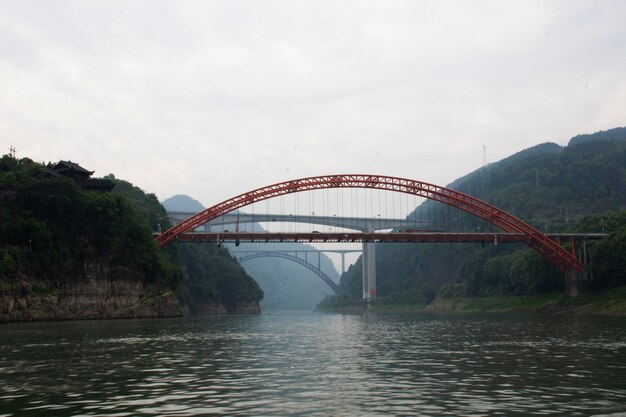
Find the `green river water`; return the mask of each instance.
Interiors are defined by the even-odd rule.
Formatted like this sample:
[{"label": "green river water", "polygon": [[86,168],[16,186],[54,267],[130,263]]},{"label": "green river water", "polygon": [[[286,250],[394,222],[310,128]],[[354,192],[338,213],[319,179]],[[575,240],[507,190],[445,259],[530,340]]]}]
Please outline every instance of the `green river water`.
[{"label": "green river water", "polygon": [[609,317],[470,315],[327,315],[308,313],[285,313],[256,316],[114,321],[25,323],[0,325],[0,416],[198,416],[202,415],[283,416],[530,416],[535,415],[586,416],[626,416],[626,319]]}]

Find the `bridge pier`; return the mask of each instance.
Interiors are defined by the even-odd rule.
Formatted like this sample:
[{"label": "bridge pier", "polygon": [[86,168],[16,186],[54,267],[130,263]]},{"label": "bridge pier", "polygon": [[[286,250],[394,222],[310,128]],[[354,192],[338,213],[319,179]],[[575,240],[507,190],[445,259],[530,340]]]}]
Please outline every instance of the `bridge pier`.
[{"label": "bridge pier", "polygon": [[566,296],[572,298],[577,297],[583,294],[585,285],[587,278],[587,271],[578,271],[574,269],[569,269],[565,274],[565,292]]},{"label": "bridge pier", "polygon": [[363,296],[363,300],[370,300],[375,299],[377,294],[376,285],[376,266],[375,243],[362,242],[362,274]]},{"label": "bridge pier", "polygon": [[585,290],[587,278],[587,263],[588,265],[586,238],[583,238],[582,245],[576,247],[574,239],[570,240],[572,255],[584,265],[584,271],[579,271],[575,269],[570,269],[564,273],[565,279],[565,292],[566,296],[572,298],[577,297],[583,294]]}]

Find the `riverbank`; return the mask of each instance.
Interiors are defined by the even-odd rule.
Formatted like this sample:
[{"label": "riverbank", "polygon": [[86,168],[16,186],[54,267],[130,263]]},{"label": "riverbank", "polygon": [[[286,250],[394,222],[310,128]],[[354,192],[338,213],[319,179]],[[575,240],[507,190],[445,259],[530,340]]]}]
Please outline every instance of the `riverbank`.
[{"label": "riverbank", "polygon": [[591,294],[572,299],[560,294],[551,294],[539,296],[511,297],[463,297],[447,299],[437,299],[422,310],[423,312],[442,313],[458,312],[463,313],[471,313],[484,312],[497,313],[501,312],[508,313],[532,313],[565,314],[610,315],[626,316],[626,287],[620,289],[619,293],[610,292]]},{"label": "riverbank", "polygon": [[462,297],[438,298],[428,305],[418,304],[386,304],[382,299],[366,304],[359,300],[350,303],[344,302],[341,306],[318,308],[317,312],[352,314],[368,311],[387,313],[513,313],[575,314],[592,315],[607,315],[626,316],[626,286],[618,288],[594,293],[589,293],[576,298],[568,298],[561,294],[549,294],[538,296],[475,297]]}]

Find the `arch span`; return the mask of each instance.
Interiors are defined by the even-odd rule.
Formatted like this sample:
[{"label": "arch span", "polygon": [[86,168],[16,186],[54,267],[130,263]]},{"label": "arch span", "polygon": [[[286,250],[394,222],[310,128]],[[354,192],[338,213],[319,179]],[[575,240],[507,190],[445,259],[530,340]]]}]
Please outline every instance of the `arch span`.
[{"label": "arch span", "polygon": [[337,284],[326,274],[319,268],[311,264],[305,260],[293,255],[287,253],[281,252],[261,252],[237,258],[240,263],[242,263],[254,259],[264,257],[276,257],[290,260],[304,266],[313,272],[317,275],[333,290],[335,294],[339,294],[339,288]]},{"label": "arch span", "polygon": [[410,179],[378,175],[348,174],[317,176],[287,181],[256,189],[242,194],[217,204],[184,220],[156,237],[157,244],[162,247],[174,241],[179,234],[190,231],[215,218],[232,211],[257,202],[287,194],[327,188],[366,188],[386,190],[414,195],[443,203],[467,212],[488,222],[509,233],[520,233],[526,236],[527,244],[542,255],[553,265],[562,272],[577,271],[582,272],[584,267],[575,256],[563,248],[555,241],[525,222],[493,205],[476,198],[452,189]]}]

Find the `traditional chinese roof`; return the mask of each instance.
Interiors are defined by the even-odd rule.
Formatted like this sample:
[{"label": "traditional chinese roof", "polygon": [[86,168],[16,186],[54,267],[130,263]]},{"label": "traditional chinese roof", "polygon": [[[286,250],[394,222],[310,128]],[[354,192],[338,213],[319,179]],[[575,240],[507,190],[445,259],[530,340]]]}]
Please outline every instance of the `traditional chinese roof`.
[{"label": "traditional chinese roof", "polygon": [[61,176],[60,174],[56,172],[51,169],[46,169],[44,174],[44,178],[60,178]]},{"label": "traditional chinese roof", "polygon": [[114,186],[114,183],[108,179],[99,179],[89,178],[95,171],[89,171],[82,167],[78,164],[70,161],[65,161],[61,160],[43,175],[47,178],[55,178],[66,177],[73,180],[84,190],[95,190],[107,192],[111,190]]},{"label": "traditional chinese roof", "polygon": [[52,171],[63,175],[70,176],[82,176],[87,177],[92,175],[96,171],[89,171],[82,167],[78,164],[70,161],[66,161],[60,160],[52,169]]}]

